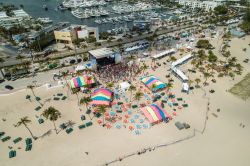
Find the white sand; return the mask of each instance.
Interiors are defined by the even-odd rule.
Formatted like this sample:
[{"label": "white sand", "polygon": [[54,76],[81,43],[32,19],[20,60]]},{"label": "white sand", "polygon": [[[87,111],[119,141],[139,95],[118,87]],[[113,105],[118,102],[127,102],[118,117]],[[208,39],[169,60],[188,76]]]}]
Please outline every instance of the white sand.
[{"label": "white sand", "polygon": [[[0,130],[13,138],[5,143],[0,142],[0,162],[1,166],[10,166],[15,165],[22,166],[27,165],[46,166],[50,165],[57,166],[82,165],[92,166],[93,165],[100,165],[118,158],[130,153],[136,152],[146,147],[167,143],[189,136],[193,134],[193,129],[202,130],[207,104],[207,100],[202,97],[204,91],[197,89],[188,95],[180,92],[181,86],[180,81],[173,77],[174,81],[174,86],[173,91],[177,97],[183,97],[190,107],[177,112],[177,116],[167,124],[163,123],[143,131],[142,135],[136,136],[124,128],[119,130],[114,128],[108,130],[96,124],[96,119],[93,120],[95,125],[80,131],[77,126],[81,123],[80,116],[82,113],[78,109],[75,95],[70,95],[70,99],[65,101],[52,101],[47,103],[43,109],[49,106],[53,106],[62,112],[62,117],[55,123],[58,125],[63,122],[70,120],[77,123],[74,127],[74,131],[69,135],[62,131],[57,136],[53,130],[52,122],[46,120],[44,124],[39,125],[34,115],[40,115],[41,111],[37,112],[33,110],[38,105],[35,101],[30,102],[25,99],[26,94],[31,94],[31,90],[25,90],[6,96],[0,96],[0,118],[6,118],[7,122],[0,121]],[[238,165],[242,166],[249,165],[250,143],[249,144],[250,132],[249,128],[250,124],[250,102],[242,100],[225,91],[243,78],[246,73],[250,71],[250,64],[243,64],[244,68],[244,72],[241,76],[237,76],[233,82],[230,78],[222,78],[218,79],[216,84],[210,83],[206,90],[215,89],[215,94],[208,94],[211,98],[210,103],[211,106],[208,115],[208,121],[207,128],[203,135],[196,133],[195,138],[173,145],[158,149],[152,152],[147,152],[141,156],[136,155],[117,163],[113,165],[176,165],[180,166],[185,165]],[[29,152],[25,152],[24,141],[15,145],[11,141],[20,135],[23,139],[30,136],[27,130],[22,126],[18,128],[12,127],[22,116],[27,116],[33,121],[30,128],[37,137],[52,129],[52,134],[46,137],[39,139],[33,143],[33,149]],[[250,55],[250,47],[246,44],[250,43],[250,37],[244,40],[240,39],[232,39],[230,51],[231,50],[232,56],[236,56],[242,63],[246,56]],[[66,93],[67,89],[62,87],[49,90],[43,87],[34,90],[36,94],[43,99],[50,98],[54,94],[61,92]],[[165,76],[167,73],[166,68],[163,64],[156,72],[150,71],[164,82],[168,80]],[[179,131],[174,125],[175,121],[187,122],[191,125],[191,129]],[[8,157],[8,146],[12,146],[17,152],[17,157],[10,159]],[[186,64],[181,67],[184,70],[191,65]],[[222,111],[218,113],[215,111],[218,107]],[[244,47],[248,48],[246,52],[241,51]],[[188,74],[190,78],[197,78],[191,74]],[[240,122],[244,124],[245,128],[239,126]],[[214,117],[211,113],[216,113],[218,117]],[[85,111],[85,106],[80,107]],[[21,146],[21,150],[16,148]],[[89,155],[84,154],[89,151]],[[166,60],[166,57],[160,61]]]}]

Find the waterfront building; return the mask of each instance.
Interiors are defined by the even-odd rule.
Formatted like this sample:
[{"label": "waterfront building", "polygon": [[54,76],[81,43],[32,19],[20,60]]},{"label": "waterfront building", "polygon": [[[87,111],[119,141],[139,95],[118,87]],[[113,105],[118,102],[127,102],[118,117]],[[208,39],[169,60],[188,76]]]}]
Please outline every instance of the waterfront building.
[{"label": "waterfront building", "polygon": [[30,15],[25,12],[25,11],[21,9],[22,10],[13,10],[13,15],[11,16],[9,16],[5,13],[7,12],[0,12],[0,26],[5,28],[8,29],[16,25],[23,25],[23,26],[27,25],[27,20],[28,22],[31,18]]},{"label": "waterfront building", "polygon": [[29,19],[30,17],[31,16],[22,9],[19,10],[13,10],[14,16],[15,17],[24,19],[27,18]]},{"label": "waterfront building", "polygon": [[6,12],[0,12],[0,19],[7,18],[8,16],[7,17]]},{"label": "waterfront building", "polygon": [[214,1],[205,1],[189,0],[178,0],[178,2],[179,4],[184,6],[187,7],[191,8],[192,10],[198,8],[206,10],[204,11],[208,11],[212,10],[216,7],[222,4],[220,3],[222,2]]},{"label": "waterfront building", "polygon": [[99,33],[98,28],[85,26],[86,25],[72,25],[68,27],[60,30],[55,30],[54,32],[55,38],[57,42],[61,42],[67,44],[72,44],[72,42],[78,39],[82,39],[89,38],[91,36],[95,38],[97,42],[99,39]]}]

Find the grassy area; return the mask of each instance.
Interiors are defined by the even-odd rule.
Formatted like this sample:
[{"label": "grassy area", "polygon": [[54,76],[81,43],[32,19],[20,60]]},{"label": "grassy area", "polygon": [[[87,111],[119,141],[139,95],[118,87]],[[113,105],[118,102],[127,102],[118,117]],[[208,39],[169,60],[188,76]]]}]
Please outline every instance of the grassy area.
[{"label": "grassy area", "polygon": [[243,80],[242,80],[238,83],[233,86],[229,91],[233,94],[240,97],[241,98],[245,100],[250,97],[250,73],[248,73],[244,78]]}]

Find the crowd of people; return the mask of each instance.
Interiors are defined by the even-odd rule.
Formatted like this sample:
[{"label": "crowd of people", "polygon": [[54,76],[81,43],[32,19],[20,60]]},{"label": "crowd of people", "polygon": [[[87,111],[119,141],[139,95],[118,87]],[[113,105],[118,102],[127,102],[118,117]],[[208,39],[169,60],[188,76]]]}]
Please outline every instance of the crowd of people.
[{"label": "crowd of people", "polygon": [[119,63],[121,64],[113,65],[108,65],[101,68],[96,72],[96,74],[101,81],[106,83],[109,82],[117,82],[121,80],[128,81],[132,79],[134,75],[138,74],[140,70],[139,69],[139,65],[132,63],[134,64],[129,65],[126,63]]}]

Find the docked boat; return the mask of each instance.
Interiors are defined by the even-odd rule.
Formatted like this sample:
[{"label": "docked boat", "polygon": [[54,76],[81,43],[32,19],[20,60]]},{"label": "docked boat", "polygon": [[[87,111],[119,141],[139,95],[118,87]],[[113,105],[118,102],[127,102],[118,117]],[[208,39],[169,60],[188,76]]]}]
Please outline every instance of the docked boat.
[{"label": "docked boat", "polygon": [[45,18],[40,18],[40,16],[37,20],[45,24],[48,24],[53,22],[53,20],[51,20],[51,19],[47,17]]}]

